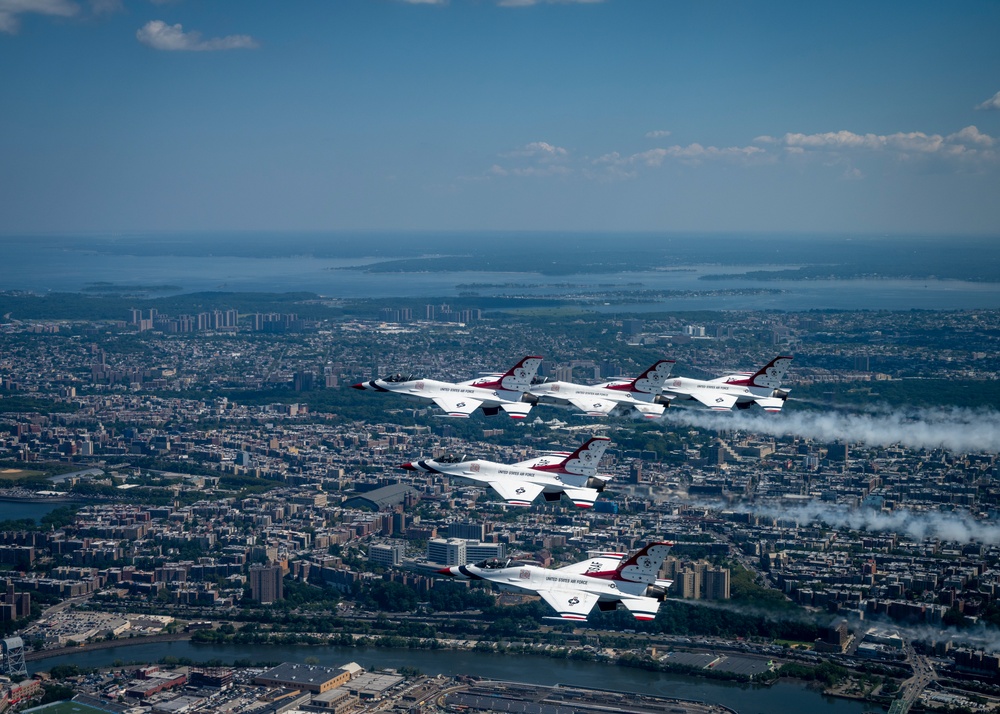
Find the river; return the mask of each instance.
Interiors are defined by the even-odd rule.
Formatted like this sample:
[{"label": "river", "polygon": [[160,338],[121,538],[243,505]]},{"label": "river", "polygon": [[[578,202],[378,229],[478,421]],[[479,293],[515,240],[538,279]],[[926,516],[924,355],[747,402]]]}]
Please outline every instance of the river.
[{"label": "river", "polygon": [[550,685],[558,683],[623,691],[638,691],[652,695],[704,701],[725,705],[742,714],[777,714],[806,711],[816,714],[858,714],[881,709],[874,705],[826,696],[797,681],[781,681],[771,686],[749,686],[690,676],[654,672],[610,665],[525,655],[507,655],[451,650],[419,650],[358,647],[259,646],[255,650],[241,645],[209,645],[179,641],[126,646],[71,654],[29,663],[31,673],[60,664],[75,664],[82,667],[114,666],[118,663],[156,662],[165,657],[185,658],[198,662],[217,660],[231,665],[237,659],[266,662],[303,662],[310,657],[327,666],[338,666],[354,661],[367,669],[413,667],[428,675],[442,674],[446,675],[471,674],[494,679]]},{"label": "river", "polygon": [[48,502],[0,501],[0,522],[7,520],[31,519],[37,521],[54,509],[64,506],[73,505],[73,502]]}]

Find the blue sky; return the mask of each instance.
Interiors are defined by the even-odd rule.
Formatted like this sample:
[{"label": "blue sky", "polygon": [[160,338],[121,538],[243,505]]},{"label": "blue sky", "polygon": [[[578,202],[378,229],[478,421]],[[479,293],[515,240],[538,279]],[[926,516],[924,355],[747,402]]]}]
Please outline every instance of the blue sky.
[{"label": "blue sky", "polygon": [[920,233],[1000,235],[1000,4],[992,0],[957,2],[775,2],[691,0],[518,1],[288,0],[0,0],[0,233],[222,230],[527,230]]}]

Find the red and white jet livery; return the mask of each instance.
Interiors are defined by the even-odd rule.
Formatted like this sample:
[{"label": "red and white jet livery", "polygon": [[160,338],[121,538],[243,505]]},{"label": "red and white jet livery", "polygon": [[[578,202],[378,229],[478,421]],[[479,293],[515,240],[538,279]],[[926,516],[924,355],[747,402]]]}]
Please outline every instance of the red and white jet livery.
[{"label": "red and white jet livery", "polygon": [[452,417],[468,417],[479,407],[487,417],[495,415],[502,409],[512,418],[520,419],[527,416],[532,404],[521,400],[536,374],[542,358],[537,356],[529,356],[522,359],[506,373],[489,375],[458,384],[428,379],[417,379],[399,374],[352,385],[355,389],[394,393],[408,399],[434,403]]},{"label": "red and white jet livery", "polygon": [[788,396],[788,391],[779,388],[785,377],[793,357],[779,355],[755,373],[737,373],[706,381],[682,377],[674,377],[666,380],[661,397],[670,402],[691,402],[716,410],[725,411],[733,408],[744,409],[757,405],[769,412],[779,412]]},{"label": "red and white jet livery", "polygon": [[474,565],[453,566],[441,569],[436,572],[448,576],[493,582],[503,587],[535,592],[555,610],[559,618],[574,621],[585,621],[596,603],[601,611],[612,611],[621,603],[638,620],[653,620],[672,582],[656,578],[672,544],[668,542],[655,542],[647,545],[630,558],[621,553],[608,553],[557,569],[546,569],[531,565],[520,565],[509,561],[487,560]]},{"label": "red and white jet livery", "polygon": [[674,364],[674,360],[659,360],[635,379],[619,379],[592,386],[587,386],[560,381],[534,383],[528,391],[528,398],[535,397],[539,403],[579,409],[589,416],[607,416],[615,411],[628,412],[633,408],[647,418],[654,419],[662,416],[666,402],[658,399]]},{"label": "red and white jet livery", "polygon": [[598,474],[598,464],[610,442],[607,437],[593,437],[573,452],[551,452],[510,466],[483,460],[470,460],[450,454],[439,458],[410,462],[402,465],[403,469],[444,475],[459,483],[490,487],[511,505],[529,506],[541,493],[548,502],[559,501],[564,493],[577,507],[591,508],[611,477]]}]

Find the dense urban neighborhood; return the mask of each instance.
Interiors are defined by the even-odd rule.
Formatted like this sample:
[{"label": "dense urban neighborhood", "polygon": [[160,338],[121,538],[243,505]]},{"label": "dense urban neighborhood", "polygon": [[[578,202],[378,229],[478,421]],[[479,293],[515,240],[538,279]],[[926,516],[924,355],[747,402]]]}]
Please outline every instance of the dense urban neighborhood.
[{"label": "dense urban neighborhood", "polygon": [[[189,314],[138,306],[110,316],[38,317],[39,301],[8,293],[0,326],[0,487],[0,559],[6,584],[0,597],[7,704],[71,697],[102,710],[247,712],[478,709],[476,683],[419,671],[368,672],[357,664],[331,667],[305,662],[320,645],[519,653],[750,682],[796,677],[819,681],[829,692],[897,707],[981,711],[1000,706],[1000,502],[994,408],[1000,396],[1000,311],[731,312],[618,314],[539,308],[496,311],[467,298],[461,305],[307,300],[285,313],[230,308],[221,294]],[[544,356],[539,376],[588,384],[635,374],[660,358],[674,360],[673,374],[709,379],[737,370],[754,371],[779,354],[794,356],[781,413],[747,409],[729,415],[672,404],[661,419],[596,418],[538,403],[522,421],[502,414],[449,420],[433,407],[348,388],[354,383],[396,373],[456,381],[504,370],[527,354]],[[538,597],[440,577],[437,570],[496,558],[556,569],[602,552],[628,553],[657,540],[673,544],[659,575],[673,582],[653,622],[637,622],[626,610],[594,612],[583,624],[554,621]],[[612,440],[599,468],[610,479],[592,509],[564,499],[511,507],[493,492],[401,464],[453,454],[511,464],[551,452],[570,452],[595,435]],[[144,667],[108,666],[88,656],[114,644],[177,641],[246,647],[241,663],[151,661]],[[508,695],[528,707],[611,707],[613,702],[571,703],[572,695],[526,687]],[[267,647],[302,644],[303,660],[277,666]],[[668,703],[650,701],[633,711],[667,711]],[[72,665],[46,663],[76,650]],[[709,711],[674,701],[672,711]]]}]

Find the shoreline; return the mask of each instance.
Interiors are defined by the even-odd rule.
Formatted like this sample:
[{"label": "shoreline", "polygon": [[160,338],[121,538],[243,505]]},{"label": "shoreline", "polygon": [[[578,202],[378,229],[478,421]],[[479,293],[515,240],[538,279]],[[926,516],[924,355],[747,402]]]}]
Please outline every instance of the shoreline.
[{"label": "shoreline", "polygon": [[[99,641],[82,645],[48,650],[33,651],[25,654],[25,662],[44,662],[45,660],[100,650],[170,642],[191,641],[196,633],[184,632]],[[795,677],[778,677],[764,681],[752,681],[744,682],[693,671],[673,671],[669,669],[650,668],[646,671],[659,671],[665,674],[679,674],[709,681],[732,684],[740,686],[771,687],[781,680],[809,682]],[[817,688],[823,695],[843,699],[862,702],[872,702],[873,700],[825,688]],[[618,668],[630,668],[630,666],[616,661],[596,661],[593,663]],[[444,645],[442,640],[438,640],[443,646],[439,649],[461,652],[464,648],[451,645]],[[327,643],[321,644],[295,644],[290,646],[307,648],[324,647]],[[391,647],[382,647],[371,643],[363,646],[378,649],[415,649],[408,647],[399,648]],[[277,642],[264,644],[259,642],[256,646],[288,646]],[[553,656],[544,650],[531,653],[538,656]]]}]

